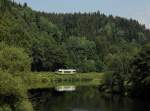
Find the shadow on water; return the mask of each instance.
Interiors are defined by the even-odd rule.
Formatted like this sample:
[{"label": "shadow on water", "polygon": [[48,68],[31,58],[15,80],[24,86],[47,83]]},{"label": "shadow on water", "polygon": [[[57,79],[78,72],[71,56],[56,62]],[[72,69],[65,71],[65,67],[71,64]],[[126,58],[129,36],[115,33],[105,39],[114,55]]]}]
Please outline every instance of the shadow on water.
[{"label": "shadow on water", "polygon": [[150,102],[143,101],[129,98],[116,95],[108,95],[104,94],[99,91],[98,87],[76,87],[76,91],[68,92],[67,91],[61,92],[56,91],[55,88],[49,89],[41,89],[31,90],[29,91],[29,95],[36,111],[150,111]]}]

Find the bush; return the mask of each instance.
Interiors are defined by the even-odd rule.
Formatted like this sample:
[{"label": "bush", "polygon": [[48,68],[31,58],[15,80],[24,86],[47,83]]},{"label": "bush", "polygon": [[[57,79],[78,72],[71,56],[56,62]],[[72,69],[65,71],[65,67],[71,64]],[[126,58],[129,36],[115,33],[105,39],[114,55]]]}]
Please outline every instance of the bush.
[{"label": "bush", "polygon": [[2,105],[4,106],[0,106],[0,111],[12,111],[9,105]]},{"label": "bush", "polygon": [[20,48],[10,47],[4,47],[6,48],[1,48],[0,53],[0,69],[5,72],[8,72],[12,74],[19,72],[23,72],[30,71],[31,67],[30,64],[31,66],[31,60],[27,54],[25,53],[24,49]]},{"label": "bush", "polygon": [[20,97],[24,97],[26,94],[26,89],[24,85],[23,86],[23,82],[21,78],[19,77],[14,77],[10,74],[5,72],[0,72],[0,95],[5,95],[10,96],[12,95],[19,98]]},{"label": "bush", "polygon": [[31,101],[26,100],[23,100],[19,101],[16,105],[16,111],[33,111],[33,108],[31,103],[29,102]]},{"label": "bush", "polygon": [[[15,110],[18,111],[33,111],[32,106],[30,102],[27,98],[28,98],[27,95],[27,91],[26,87],[23,82],[21,78],[22,77],[16,76],[14,76],[8,73],[4,72],[0,72],[0,95],[1,95],[5,98],[6,96],[7,100],[6,98],[7,101],[3,101],[3,104],[8,102],[9,103],[13,104],[15,106]],[[10,107],[2,107],[1,109],[0,107],[0,111],[12,111],[8,108]]]},{"label": "bush", "polygon": [[133,96],[140,96],[145,97],[143,96],[147,97],[149,96],[150,88],[150,83],[149,85],[150,78],[149,80],[150,74],[150,44],[145,44],[147,45],[144,45],[140,52],[135,56],[131,62],[130,67],[130,72],[129,81],[132,83],[131,90],[132,88],[131,92]]},{"label": "bush", "polygon": [[96,64],[94,60],[86,60],[82,61],[82,63],[78,66],[80,66],[79,70],[81,71],[79,72],[93,72],[91,71],[96,72]]}]

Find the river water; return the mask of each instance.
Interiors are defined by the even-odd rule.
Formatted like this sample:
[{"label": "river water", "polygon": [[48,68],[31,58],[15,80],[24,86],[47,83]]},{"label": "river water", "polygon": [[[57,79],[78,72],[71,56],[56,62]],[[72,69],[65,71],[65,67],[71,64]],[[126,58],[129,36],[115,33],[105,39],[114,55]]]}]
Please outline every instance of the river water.
[{"label": "river water", "polygon": [[105,95],[101,93],[97,87],[80,87],[73,91],[67,91],[62,92],[56,91],[53,87],[53,89],[38,90],[34,90],[30,91],[30,96],[33,104],[36,111],[150,111],[150,101],[146,101],[142,100],[127,98],[129,97],[124,97],[116,95]]}]

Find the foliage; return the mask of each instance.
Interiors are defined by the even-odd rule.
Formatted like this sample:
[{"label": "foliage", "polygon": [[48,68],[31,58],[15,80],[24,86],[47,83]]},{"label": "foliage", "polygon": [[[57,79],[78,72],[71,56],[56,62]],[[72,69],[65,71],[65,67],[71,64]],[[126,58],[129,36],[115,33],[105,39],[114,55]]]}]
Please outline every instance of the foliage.
[{"label": "foliage", "polygon": [[[103,89],[107,92],[115,92],[119,93],[124,91],[126,87],[130,86],[133,92],[137,92],[137,94],[141,94],[147,90],[149,86],[149,76],[150,71],[149,50],[150,49],[149,45],[144,46],[141,51],[141,47],[145,44],[150,42],[150,30],[146,29],[144,25],[142,25],[135,20],[123,18],[119,17],[107,16],[99,12],[89,13],[59,14],[53,13],[49,13],[33,11],[26,3],[24,5],[18,4],[9,0],[0,0],[0,43],[0,66],[0,94],[5,95],[13,95],[17,100],[19,96],[19,102],[15,104],[17,104],[18,110],[22,110],[21,107],[25,110],[32,110],[30,103],[24,100],[20,100],[21,97],[27,97],[26,93],[27,89],[23,81],[29,76],[29,82],[31,76],[31,83],[38,81],[37,87],[41,81],[45,84],[48,80],[47,76],[43,78],[37,74],[37,78],[34,76],[32,79],[32,75],[22,75],[22,74],[30,71],[54,71],[60,68],[75,68],[80,72],[96,72],[109,71],[114,72],[105,75],[103,79]],[[93,73],[90,75],[85,75],[89,77],[95,76]],[[25,106],[18,107],[24,104]]]},{"label": "foliage", "polygon": [[19,77],[13,77],[11,74],[3,72],[0,72],[0,94],[3,95],[9,95],[7,96],[12,95],[14,95],[16,97],[24,97],[25,93],[26,95],[25,85],[24,87],[23,82],[21,78]]},{"label": "foliage", "polygon": [[[69,63],[67,65],[68,68],[71,68],[72,67],[77,69],[82,72],[87,72],[96,71],[96,62],[97,58],[96,51],[96,44],[92,41],[87,40],[85,37],[71,37],[66,41],[65,46],[68,51],[69,57]],[[71,64],[70,63],[70,62],[74,64],[73,65]]]},{"label": "foliage", "polygon": [[55,42],[48,40],[50,39],[40,39],[40,41],[36,41],[33,45],[32,50],[32,55],[33,59],[32,66],[32,71],[49,71],[49,70],[53,71],[59,68],[64,67],[65,61],[66,63],[67,56],[66,52],[63,46],[59,46],[54,43]]},{"label": "foliage", "polygon": [[100,88],[102,91],[108,92],[112,92],[113,78],[113,72],[106,72],[103,76],[102,80],[102,84]]},{"label": "foliage", "polygon": [[[32,106],[30,102],[26,100],[26,104],[28,105],[24,106],[23,104],[17,105],[19,101],[20,104],[22,100],[23,102],[26,97],[27,99],[27,89],[25,84],[22,78],[24,74],[22,73],[29,73],[31,67],[30,66],[31,60],[25,51],[21,48],[10,47],[4,43],[0,43],[0,63],[1,61],[0,68],[0,105],[3,107],[0,107],[0,110],[5,111],[9,111],[18,109],[19,107],[22,108],[17,111],[33,111],[32,108]],[[7,106],[10,105],[11,107]],[[4,105],[7,104],[9,105]],[[18,75],[20,76],[17,76]]]},{"label": "foliage", "polygon": [[145,44],[141,50],[138,55],[136,55],[132,61],[130,66],[131,66],[130,74],[129,77],[131,78],[129,78],[132,85],[131,84],[132,89],[131,93],[136,92],[135,96],[144,96],[142,95],[148,96],[150,89],[149,90],[149,86],[148,82],[149,84],[150,68],[150,44],[146,44],[146,46]]},{"label": "foliage", "polygon": [[20,101],[15,104],[16,106],[16,111],[33,111],[33,108],[31,102],[28,100],[22,100]]},{"label": "foliage", "polygon": [[7,105],[2,105],[4,106],[0,106],[0,111],[12,111],[10,107]]},{"label": "foliage", "polygon": [[[22,77],[16,76],[14,76],[8,73],[2,72],[0,72],[0,97],[2,96],[2,98],[0,98],[0,104],[4,107],[0,107],[0,110],[5,111],[11,111],[12,108],[12,111],[14,110],[21,111],[33,111],[31,103],[27,100],[27,90],[25,85],[21,78]],[[10,107],[7,105],[2,105],[4,104],[8,104],[12,107]],[[27,103],[25,104],[22,103]]]},{"label": "foliage", "polygon": [[[112,63],[107,63],[108,58],[111,56],[114,61],[116,58],[119,63],[118,66],[123,63],[124,67],[128,67],[128,60],[133,56],[132,52],[133,52],[144,44],[150,41],[150,31],[136,21],[131,19],[129,20],[124,18],[109,16],[107,16],[99,12],[91,13],[84,13],[64,14],[60,14],[40,12],[33,11],[26,3],[22,5],[12,2],[8,0],[1,0],[1,6],[0,11],[4,13],[0,13],[0,41],[5,42],[6,44],[24,48],[28,53],[32,59],[32,71],[53,71],[59,68],[77,68],[81,72],[86,72],[95,71],[99,72],[105,70],[110,70],[110,64],[116,64],[111,59]],[[128,49],[134,49],[131,52],[130,50],[122,51],[127,48]],[[124,58],[126,54],[127,58]],[[122,71],[123,69],[118,68]]]},{"label": "foliage", "polygon": [[31,68],[30,63],[31,65],[31,60],[27,54],[25,53],[24,49],[20,48],[10,47],[4,47],[4,48],[0,50],[0,68],[3,72],[4,71],[11,73],[11,74],[19,72],[23,72],[30,71]]}]

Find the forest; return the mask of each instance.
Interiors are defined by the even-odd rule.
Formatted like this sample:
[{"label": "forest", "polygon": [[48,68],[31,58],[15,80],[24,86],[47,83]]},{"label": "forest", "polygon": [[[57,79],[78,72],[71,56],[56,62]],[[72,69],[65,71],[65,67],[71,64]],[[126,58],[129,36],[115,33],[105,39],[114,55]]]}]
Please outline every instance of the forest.
[{"label": "forest", "polygon": [[[145,27],[145,25],[141,24],[137,21],[133,19],[128,19],[121,17],[110,15],[106,15],[98,11],[94,13],[53,13],[41,12],[35,11],[28,7],[27,3],[23,4],[19,4],[9,0],[0,0],[0,98],[5,96],[8,97],[8,96],[13,97],[12,95],[20,94],[14,91],[12,94],[8,94],[13,86],[9,86],[11,82],[14,86],[23,82],[18,76],[29,76],[24,73],[31,72],[52,72],[62,68],[70,68],[77,69],[79,73],[100,72],[105,72],[105,83],[99,88],[103,91],[135,96],[138,97],[143,96],[147,97],[150,92],[150,30]],[[15,86],[16,91],[20,91],[25,90],[19,88],[23,86]],[[4,111],[3,107],[0,106],[0,111]],[[0,100],[0,104],[3,104],[3,98]],[[19,104],[26,104],[26,101],[23,101]],[[5,111],[10,111],[9,108],[6,107]],[[16,111],[25,111],[19,109]],[[23,94],[18,96],[25,95]],[[9,83],[3,82],[5,81]],[[4,107],[8,105],[4,105]]]}]

